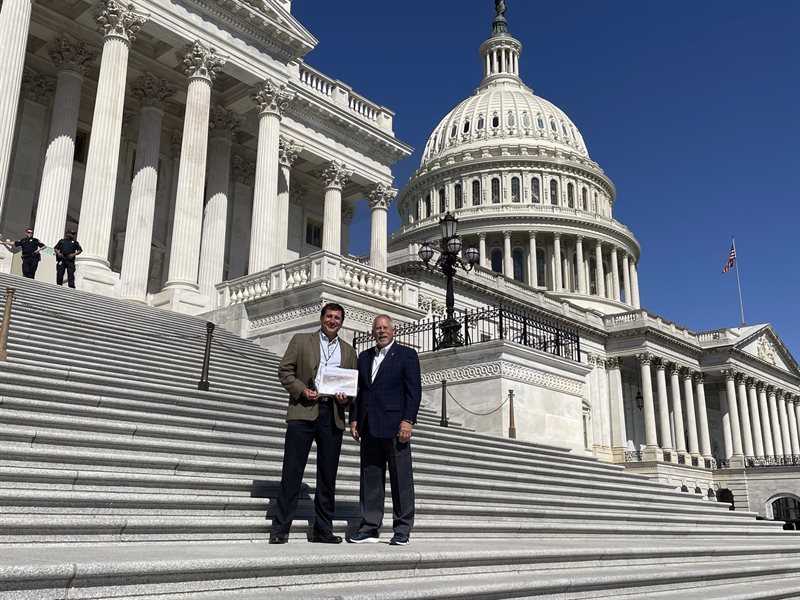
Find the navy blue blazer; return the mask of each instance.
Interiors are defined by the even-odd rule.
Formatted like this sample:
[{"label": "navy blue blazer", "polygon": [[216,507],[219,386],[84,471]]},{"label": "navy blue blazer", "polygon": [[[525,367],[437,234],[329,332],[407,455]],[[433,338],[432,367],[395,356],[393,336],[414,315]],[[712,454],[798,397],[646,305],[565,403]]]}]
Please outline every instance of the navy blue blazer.
[{"label": "navy blue blazer", "polygon": [[396,438],[401,421],[407,420],[415,424],[421,400],[421,375],[419,359],[416,351],[409,347],[400,345],[395,342],[382,362],[374,380],[370,382],[375,349],[373,347],[360,353],[358,360],[358,392],[355,401],[350,408],[350,421],[357,421],[360,433],[364,421],[368,420],[370,435],[377,438]]}]

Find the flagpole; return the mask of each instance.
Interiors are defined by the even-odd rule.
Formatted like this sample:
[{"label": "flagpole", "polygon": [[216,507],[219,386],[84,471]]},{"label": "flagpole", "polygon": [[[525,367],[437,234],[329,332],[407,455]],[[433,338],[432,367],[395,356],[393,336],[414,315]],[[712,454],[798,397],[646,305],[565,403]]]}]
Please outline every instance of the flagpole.
[{"label": "flagpole", "polygon": [[[739,298],[741,321],[741,326],[744,327],[745,325],[745,321],[743,305],[742,293],[740,280],[739,267],[739,258],[737,252],[736,257],[734,264],[736,272],[738,294]],[[732,247],[735,253],[735,241],[732,235]]]}]

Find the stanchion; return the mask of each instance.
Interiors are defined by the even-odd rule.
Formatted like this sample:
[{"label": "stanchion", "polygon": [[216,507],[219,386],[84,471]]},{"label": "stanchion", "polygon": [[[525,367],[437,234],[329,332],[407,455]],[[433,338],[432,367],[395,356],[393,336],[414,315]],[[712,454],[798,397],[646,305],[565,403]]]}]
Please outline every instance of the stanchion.
[{"label": "stanchion", "polygon": [[8,287],[6,291],[6,298],[2,321],[0,328],[0,361],[5,361],[7,358],[7,348],[11,317],[15,288]]},{"label": "stanchion", "polygon": [[212,337],[215,326],[212,322],[207,322],[207,331],[205,349],[200,382],[199,380],[197,389],[203,391],[208,391],[210,387],[208,378],[209,372]]},{"label": "stanchion", "polygon": [[441,413],[440,426],[444,427],[448,427],[447,408],[447,403],[446,399],[447,391],[447,381],[442,379],[442,385],[441,408]]},{"label": "stanchion", "polygon": [[509,423],[508,434],[509,438],[514,439],[516,438],[515,416],[514,411],[514,390],[509,390]]}]

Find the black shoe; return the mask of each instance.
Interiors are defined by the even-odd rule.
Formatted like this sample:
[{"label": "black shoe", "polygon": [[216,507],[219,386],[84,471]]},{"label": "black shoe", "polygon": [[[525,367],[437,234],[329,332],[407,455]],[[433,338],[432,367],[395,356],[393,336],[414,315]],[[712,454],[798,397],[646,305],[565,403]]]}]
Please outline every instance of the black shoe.
[{"label": "black shoe", "polygon": [[288,532],[270,532],[269,544],[284,544],[288,542]]},{"label": "black shoe", "polygon": [[401,534],[396,532],[390,541],[390,545],[395,545],[404,546],[410,544],[410,539],[408,535]]},{"label": "black shoe", "polygon": [[310,541],[313,543],[317,543],[336,544],[342,543],[343,539],[339,536],[334,535],[331,531],[327,531],[320,533],[314,533]]}]

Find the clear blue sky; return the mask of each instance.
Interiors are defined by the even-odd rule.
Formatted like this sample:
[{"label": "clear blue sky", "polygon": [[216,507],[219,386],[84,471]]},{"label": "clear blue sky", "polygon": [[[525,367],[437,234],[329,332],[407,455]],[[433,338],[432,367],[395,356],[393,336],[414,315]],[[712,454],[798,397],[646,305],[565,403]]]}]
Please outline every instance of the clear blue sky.
[{"label": "clear blue sky", "polygon": [[[736,236],[747,324],[771,322],[797,359],[800,355],[798,223],[800,210],[800,0],[507,0],[509,29],[522,43],[521,75],[534,92],[564,109],[581,131],[592,156],[616,184],[618,194],[613,216],[632,230],[642,245],[640,268],[641,292],[645,308],[697,331],[739,325],[735,272],[720,274],[730,248],[731,234]],[[428,136],[440,119],[478,85],[482,75],[477,49],[488,35],[494,12],[493,0],[377,0],[294,0],[293,13],[321,42],[307,58],[309,63],[396,112],[395,134],[416,149],[412,157],[395,165],[395,186],[402,188],[416,167]],[[361,206],[354,220],[351,251],[359,254],[369,250],[369,221],[366,206]],[[390,210],[390,233],[400,225],[396,209]]]}]

